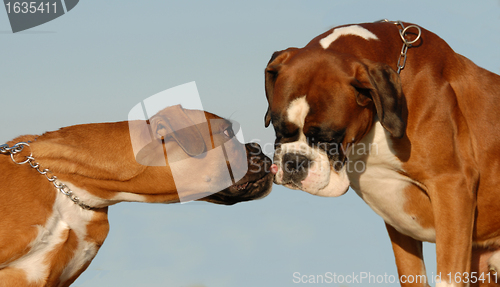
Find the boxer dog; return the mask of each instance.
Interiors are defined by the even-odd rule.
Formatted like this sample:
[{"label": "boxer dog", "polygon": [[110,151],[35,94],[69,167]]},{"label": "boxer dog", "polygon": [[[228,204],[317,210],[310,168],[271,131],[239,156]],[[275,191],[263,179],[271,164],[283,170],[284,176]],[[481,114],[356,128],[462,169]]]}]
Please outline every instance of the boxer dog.
[{"label": "boxer dog", "polygon": [[[400,33],[403,28],[412,24],[388,21],[336,27],[316,37],[303,48],[290,48],[274,53],[265,70],[265,87],[269,107],[265,117],[265,126],[273,125],[276,135],[274,163],[271,168],[275,183],[321,196],[339,196],[345,193],[349,186],[385,221],[395,255],[398,272],[402,278],[426,276],[422,255],[422,240],[436,243],[438,286],[466,286],[470,283],[486,285],[494,283],[500,263],[500,202],[500,129],[498,125],[500,118],[500,76],[479,67],[468,59],[454,52],[446,42],[431,32],[415,26]],[[426,282],[401,282],[403,286],[428,286]],[[414,43],[406,50],[406,59],[400,56],[405,50],[403,40]],[[403,65],[400,75],[395,71]]]},{"label": "boxer dog", "polygon": [[[263,155],[258,144],[250,143],[238,150],[230,140],[234,136],[231,123],[213,114],[197,110],[186,110],[177,105],[162,110],[149,120],[148,125],[141,125],[141,121],[91,124],[72,126],[38,136],[22,136],[4,145],[3,150],[20,142],[23,150],[11,156],[0,153],[0,287],[43,286],[69,286],[87,268],[106,238],[109,228],[107,216],[108,206],[123,201],[166,203],[179,202],[178,187],[184,184],[184,188],[204,201],[228,205],[264,197],[271,191],[273,175],[269,173],[270,159]],[[228,167],[243,164],[249,168],[239,181],[225,185],[225,189],[202,198],[213,185],[223,186],[218,182],[221,174],[228,173]],[[223,159],[221,164],[215,164],[206,158],[213,156],[209,151],[225,145],[225,157],[233,159],[230,164]],[[180,164],[186,176],[174,182],[171,161]],[[153,134],[153,142],[148,136],[131,138],[128,132],[138,134]],[[178,129],[179,124],[206,122]],[[143,147],[134,156],[133,146]],[[182,167],[183,160],[191,160],[189,166]],[[41,176],[46,167],[52,175]],[[205,160],[203,165],[195,165],[196,161]],[[15,164],[26,161],[30,164],[20,165]],[[29,156],[37,161],[29,161]],[[188,181],[186,186],[181,180]]]}]

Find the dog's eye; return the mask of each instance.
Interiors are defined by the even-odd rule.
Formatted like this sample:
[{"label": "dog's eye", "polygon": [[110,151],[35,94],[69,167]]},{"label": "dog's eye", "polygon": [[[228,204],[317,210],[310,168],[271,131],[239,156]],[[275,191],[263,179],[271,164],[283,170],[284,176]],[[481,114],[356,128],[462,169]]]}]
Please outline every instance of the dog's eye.
[{"label": "dog's eye", "polygon": [[224,135],[225,135],[229,138],[235,137],[234,136],[234,132],[232,128],[233,127],[229,127],[227,128],[223,131]]}]

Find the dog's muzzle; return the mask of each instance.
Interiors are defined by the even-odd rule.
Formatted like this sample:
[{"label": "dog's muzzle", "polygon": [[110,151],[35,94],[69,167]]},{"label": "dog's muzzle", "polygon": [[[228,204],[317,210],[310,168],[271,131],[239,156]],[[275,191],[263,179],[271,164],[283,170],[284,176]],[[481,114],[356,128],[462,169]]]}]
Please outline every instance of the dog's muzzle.
[{"label": "dog's muzzle", "polygon": [[274,180],[275,183],[293,189],[299,189],[315,195],[326,196],[338,196],[346,192],[349,185],[349,181],[344,166],[337,170],[333,167],[325,151],[317,148],[313,148],[302,142],[283,143],[275,149],[274,164],[270,167],[271,172],[275,175]]},{"label": "dog's muzzle", "polygon": [[309,170],[310,165],[313,163],[309,158],[304,155],[299,154],[295,153],[286,153],[282,158],[281,164],[283,171],[283,184],[292,184],[298,187],[302,187],[302,181],[307,177]]}]

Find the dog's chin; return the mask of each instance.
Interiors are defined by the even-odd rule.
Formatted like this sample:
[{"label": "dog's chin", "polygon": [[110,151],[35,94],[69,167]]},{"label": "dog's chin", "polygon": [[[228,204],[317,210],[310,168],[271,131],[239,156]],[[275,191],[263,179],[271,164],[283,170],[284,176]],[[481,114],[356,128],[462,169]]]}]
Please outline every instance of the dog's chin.
[{"label": "dog's chin", "polygon": [[349,187],[349,183],[347,180],[347,183],[342,181],[341,182],[334,180],[330,180],[328,184],[323,188],[313,192],[305,191],[317,196],[328,197],[338,197],[344,194],[348,191]]},{"label": "dog's chin", "polygon": [[299,186],[293,183],[287,183],[283,184],[284,187],[295,190],[301,190],[303,189]]},{"label": "dog's chin", "polygon": [[327,184],[322,187],[318,189],[309,191],[306,187],[304,190],[305,191],[318,196],[329,197],[336,197],[340,196],[344,194],[348,191],[350,184],[346,170],[344,165],[339,171],[335,171],[335,169],[331,168]]},{"label": "dog's chin", "polygon": [[249,201],[263,198],[271,192],[273,180],[273,176],[271,173],[267,173],[259,177],[255,178],[255,176],[248,176],[248,175],[244,177],[234,185],[231,186],[221,191],[201,199],[200,200],[212,203],[224,205],[233,205],[240,202]]},{"label": "dog's chin", "polygon": [[325,197],[336,197],[340,196],[344,194],[348,191],[350,184],[345,168],[346,167],[342,167],[340,171],[336,171],[332,167],[329,174],[327,174],[326,178],[321,177],[309,176],[298,184],[291,182],[282,184],[283,186],[291,189],[304,191],[313,195]]}]

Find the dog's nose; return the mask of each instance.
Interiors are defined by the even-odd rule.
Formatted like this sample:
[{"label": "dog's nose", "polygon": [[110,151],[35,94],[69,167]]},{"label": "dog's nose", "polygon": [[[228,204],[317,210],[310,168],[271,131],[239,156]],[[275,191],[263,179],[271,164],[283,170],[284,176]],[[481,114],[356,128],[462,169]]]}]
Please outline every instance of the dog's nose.
[{"label": "dog's nose", "polygon": [[279,168],[278,167],[276,164],[272,164],[270,168],[271,173],[274,175],[276,175],[278,171]]},{"label": "dog's nose", "polygon": [[308,171],[309,165],[310,167],[311,162],[306,156],[298,154],[292,153],[288,153],[283,156],[282,164],[284,173],[284,178],[283,178],[285,182],[293,182],[298,184],[307,177]]}]

